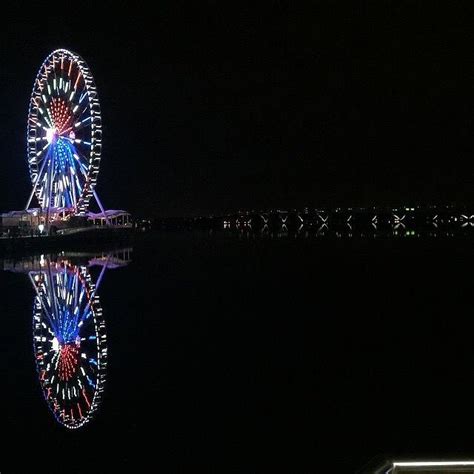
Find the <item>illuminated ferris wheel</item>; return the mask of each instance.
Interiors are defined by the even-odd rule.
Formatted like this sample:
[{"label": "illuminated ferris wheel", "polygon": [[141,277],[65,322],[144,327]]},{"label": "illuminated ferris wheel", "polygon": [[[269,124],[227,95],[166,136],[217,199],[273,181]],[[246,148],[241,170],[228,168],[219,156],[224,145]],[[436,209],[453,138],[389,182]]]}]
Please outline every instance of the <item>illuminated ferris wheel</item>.
[{"label": "illuminated ferris wheel", "polygon": [[107,354],[105,324],[96,290],[105,270],[105,265],[95,286],[92,281],[86,266],[74,266],[65,259],[54,262],[42,261],[41,269],[29,272],[30,278],[36,293],[33,310],[33,344],[37,370],[44,397],[56,420],[65,427],[71,429],[79,428],[91,420],[102,400],[107,362]]},{"label": "illuminated ferris wheel", "polygon": [[83,214],[87,211],[91,197],[95,197],[101,207],[94,189],[97,181],[101,156],[102,138],[101,113],[97,90],[91,72],[82,58],[75,53],[64,49],[59,49],[52,52],[41,65],[34,83],[29,108],[27,131],[27,153],[30,177],[33,188],[26,207],[30,206],[32,198],[36,195],[41,208],[49,213],[60,212],[71,214]]}]

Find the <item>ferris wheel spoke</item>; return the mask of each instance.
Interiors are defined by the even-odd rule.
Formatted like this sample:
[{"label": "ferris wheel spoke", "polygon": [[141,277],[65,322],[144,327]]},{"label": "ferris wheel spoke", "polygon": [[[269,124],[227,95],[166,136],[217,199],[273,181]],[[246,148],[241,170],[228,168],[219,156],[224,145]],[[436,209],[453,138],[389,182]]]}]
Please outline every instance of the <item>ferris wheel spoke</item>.
[{"label": "ferris wheel spoke", "polygon": [[69,59],[69,65],[68,72],[67,74],[70,79],[71,77],[71,71],[73,63],[73,61],[70,57]]},{"label": "ferris wheel spoke", "polygon": [[74,191],[74,185],[69,180],[69,175],[64,173],[63,178],[65,187],[66,185],[65,191],[66,197],[67,195],[68,205],[70,207],[74,207],[75,205],[75,201],[74,194],[73,189]]},{"label": "ferris wheel spoke", "polygon": [[81,164],[81,165],[85,165],[87,166],[89,161],[86,157],[83,152],[79,147],[72,143],[73,155],[77,162]]},{"label": "ferris wheel spoke", "polygon": [[77,174],[74,175],[75,181],[74,179],[75,186],[76,186],[80,196],[81,193],[82,195],[83,187],[80,182],[79,178]]},{"label": "ferris wheel spoke", "polygon": [[[54,92],[56,91],[57,85],[57,77],[56,70],[53,60],[53,77],[51,86],[48,90],[51,96],[54,96]],[[48,85],[49,87],[49,82]]]},{"label": "ferris wheel spoke", "polygon": [[81,105],[80,101],[79,103],[75,104],[73,108],[72,109],[73,117],[73,121],[76,122],[82,120],[82,118],[84,114],[89,108],[89,104],[87,102],[85,105]]},{"label": "ferris wheel spoke", "polygon": [[54,184],[55,175],[54,166],[54,157],[50,156],[48,168],[47,178],[46,183],[47,181],[47,193],[48,191],[47,198],[48,198],[47,203],[47,207],[49,211],[49,208],[54,207],[54,200],[53,202],[54,194],[54,188],[53,190]]},{"label": "ferris wheel spoke", "polygon": [[41,117],[41,116],[36,118],[30,117],[29,121],[31,125],[38,129],[42,129],[47,130],[48,128],[48,127],[44,125],[48,123],[44,122],[42,124]]},{"label": "ferris wheel spoke", "polygon": [[73,127],[75,131],[78,131],[84,128],[89,127],[90,127],[92,122],[92,118],[93,117],[89,116],[84,119],[76,122],[75,122]]},{"label": "ferris wheel spoke", "polygon": [[40,106],[39,105],[38,110],[40,113],[39,120],[40,124],[44,119],[43,125],[45,124],[50,128],[52,128],[52,119],[50,115],[49,109],[50,108],[46,107],[46,111]]},{"label": "ferris wheel spoke", "polygon": [[76,188],[74,174],[73,174],[71,166],[70,165],[69,169],[71,186],[70,187],[72,190],[72,199],[74,210],[77,206],[77,201]]},{"label": "ferris wheel spoke", "polygon": [[48,149],[46,154],[42,157],[41,158],[37,156],[38,160],[37,161],[38,164],[41,163],[41,167],[39,172],[37,176],[36,182],[38,183],[42,180],[44,180],[44,169],[50,157],[50,149]]},{"label": "ferris wheel spoke", "polygon": [[87,185],[87,180],[88,174],[83,164],[81,167],[80,165],[80,172],[83,178],[82,183],[82,185],[78,174],[75,175],[76,181],[76,183],[81,192],[85,187],[86,183]]},{"label": "ferris wheel spoke", "polygon": [[50,143],[46,143],[43,147],[38,153],[37,151],[37,158],[39,158],[44,151],[50,146]]},{"label": "ferris wheel spoke", "polygon": [[[62,131],[62,134],[65,135],[72,131],[75,133],[76,132],[91,125],[92,119],[91,121],[91,116],[89,116],[84,119],[80,121],[80,117],[72,119],[71,122],[74,123]],[[72,142],[75,141],[72,139],[68,139]]]},{"label": "ferris wheel spoke", "polygon": [[30,117],[29,120],[29,124],[30,122],[33,126],[38,127],[42,127],[39,123],[37,118]]},{"label": "ferris wheel spoke", "polygon": [[[51,290],[53,305],[52,304],[55,318],[56,316],[56,320],[59,320],[58,311],[58,305],[56,295],[56,291],[55,293],[54,288],[52,285]],[[53,281],[52,273],[50,263],[48,259],[47,264],[48,272],[50,281]]]},{"label": "ferris wheel spoke", "polygon": [[45,305],[44,292],[44,290],[40,290],[40,289],[34,279],[34,277],[31,272],[30,272],[29,276],[34,289],[36,293],[36,297],[44,312],[48,318],[50,323],[54,330],[55,325],[49,314],[49,313]]},{"label": "ferris wheel spoke", "polygon": [[[71,159],[70,167],[70,171],[74,177],[75,181],[79,180],[78,179],[78,171],[77,166],[79,166],[79,171],[81,167],[81,165],[79,155],[76,155],[78,154],[74,152],[73,155],[74,159],[72,161]],[[81,191],[82,193],[82,189],[81,187]]]},{"label": "ferris wheel spoke", "polygon": [[76,78],[74,84],[74,90],[77,90],[77,87],[82,76],[82,74],[80,70],[78,70]]}]

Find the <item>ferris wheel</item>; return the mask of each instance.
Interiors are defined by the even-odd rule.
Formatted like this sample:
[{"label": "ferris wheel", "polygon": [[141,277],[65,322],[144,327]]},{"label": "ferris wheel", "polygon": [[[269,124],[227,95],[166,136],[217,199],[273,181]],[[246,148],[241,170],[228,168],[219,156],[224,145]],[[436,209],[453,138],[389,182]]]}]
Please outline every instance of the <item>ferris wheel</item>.
[{"label": "ferris wheel", "polygon": [[53,262],[47,260],[42,262],[41,269],[28,273],[36,293],[33,308],[33,345],[37,370],[42,391],[49,408],[58,422],[69,429],[77,429],[90,421],[101,403],[106,375],[107,355],[105,323],[96,291],[105,270],[105,266],[95,286],[92,282],[90,274],[86,266],[76,266],[64,259]]},{"label": "ferris wheel", "polygon": [[84,215],[87,210],[91,197],[95,197],[100,207],[102,207],[95,191],[102,150],[102,129],[99,99],[93,77],[85,61],[75,53],[62,48],[50,53],[41,66],[35,79],[29,106],[27,133],[27,150],[29,173],[33,188],[26,207],[27,210],[35,194],[42,211]]}]

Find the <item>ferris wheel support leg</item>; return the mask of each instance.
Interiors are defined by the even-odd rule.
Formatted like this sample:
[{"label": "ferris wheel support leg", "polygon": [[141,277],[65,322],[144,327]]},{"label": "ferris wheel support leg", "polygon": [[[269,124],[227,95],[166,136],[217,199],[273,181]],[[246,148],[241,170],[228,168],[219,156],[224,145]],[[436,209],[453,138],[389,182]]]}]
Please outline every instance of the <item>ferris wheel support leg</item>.
[{"label": "ferris wheel support leg", "polygon": [[35,183],[26,205],[25,207],[25,211],[28,210],[29,207],[31,203],[33,197],[36,190],[37,185],[39,181],[39,176],[38,174],[38,178]]},{"label": "ferris wheel support leg", "polygon": [[108,266],[108,263],[110,259],[111,254],[108,254],[106,262],[102,269],[100,274],[95,285],[95,288],[92,294],[92,295],[91,299],[97,292],[99,288],[103,277]]},{"label": "ferris wheel support leg", "polygon": [[45,159],[44,159],[40,170],[35,181],[33,188],[28,200],[25,210],[29,210],[28,209],[31,203],[32,199],[34,195],[41,176],[42,176],[43,170],[47,161],[49,160]]},{"label": "ferris wheel support leg", "polygon": [[86,315],[100,286],[100,284],[107,268],[110,257],[111,254],[108,254],[106,262],[102,269],[98,279],[96,283],[95,288],[92,293],[87,304],[83,313]]},{"label": "ferris wheel support leg", "polygon": [[46,223],[48,231],[48,235],[49,235],[50,225],[50,216],[51,200],[52,196],[53,180],[53,164],[52,160],[50,160],[49,169],[49,177],[47,182],[49,191],[48,196],[48,203],[46,215]]},{"label": "ferris wheel support leg", "polygon": [[100,200],[97,193],[96,192],[94,188],[93,193],[94,197],[104,217],[106,221],[107,225],[110,225],[110,222],[108,218]]}]

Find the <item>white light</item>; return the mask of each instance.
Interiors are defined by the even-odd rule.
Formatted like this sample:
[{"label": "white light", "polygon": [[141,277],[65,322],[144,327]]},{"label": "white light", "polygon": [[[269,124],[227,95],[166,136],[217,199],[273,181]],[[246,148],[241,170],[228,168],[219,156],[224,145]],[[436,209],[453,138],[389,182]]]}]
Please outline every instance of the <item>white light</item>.
[{"label": "white light", "polygon": [[38,231],[39,229],[40,233],[42,233],[44,229],[44,225],[43,224],[39,224],[38,227]]},{"label": "white light", "polygon": [[425,462],[394,462],[393,465],[395,467],[432,467],[465,466],[474,466],[474,461],[429,461]]},{"label": "white light", "polygon": [[53,128],[49,128],[47,129],[46,130],[46,139],[49,145],[51,143],[55,134],[55,129]]},{"label": "white light", "polygon": [[57,338],[55,336],[52,341],[52,348],[56,353],[59,349],[59,343]]}]

